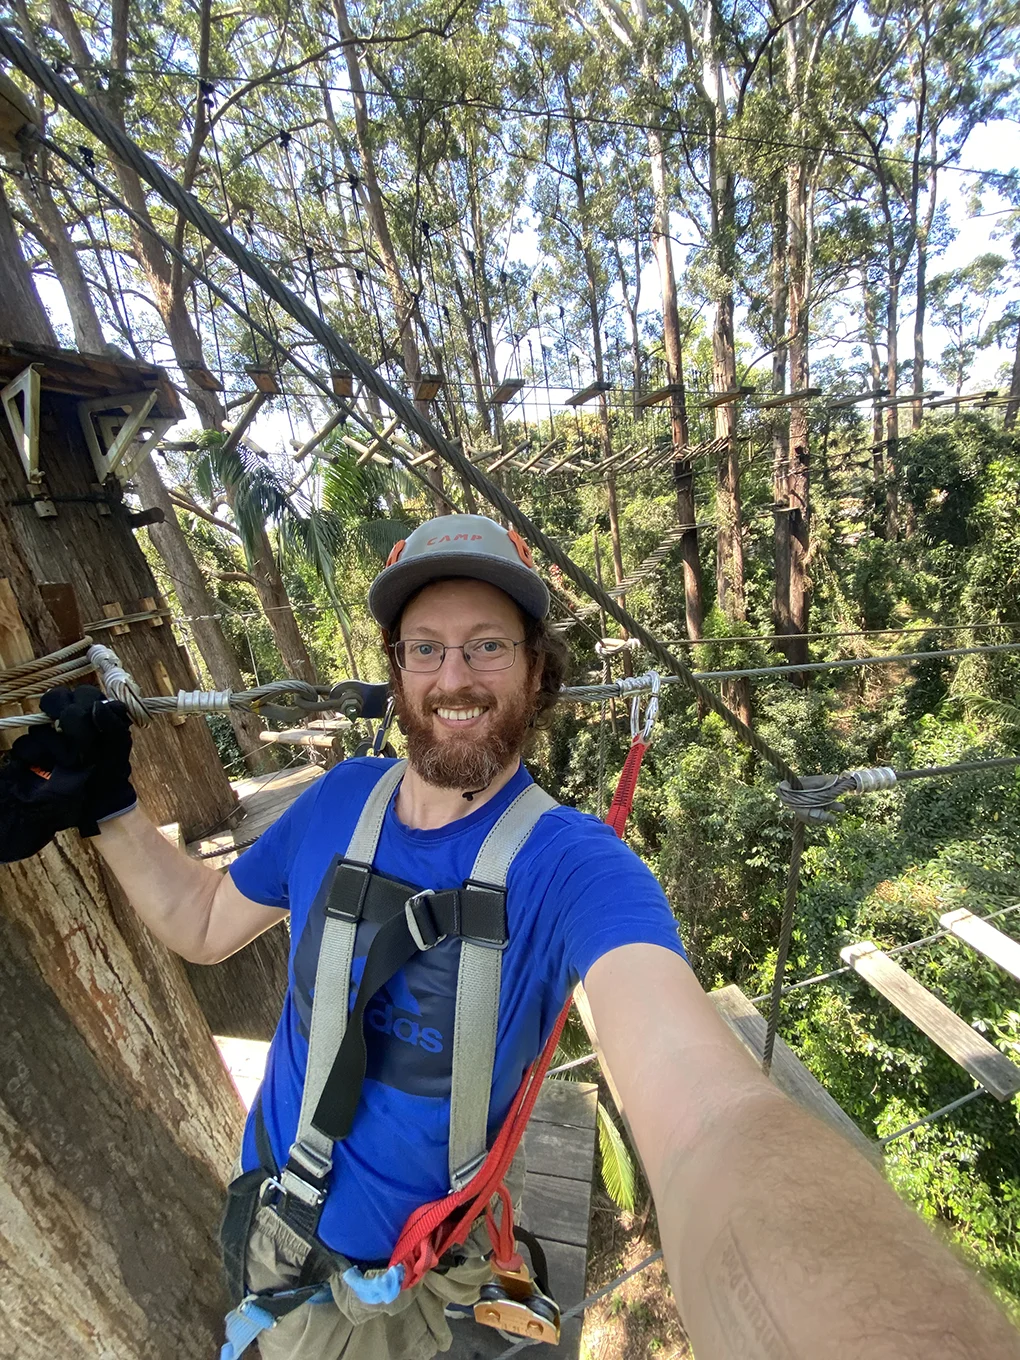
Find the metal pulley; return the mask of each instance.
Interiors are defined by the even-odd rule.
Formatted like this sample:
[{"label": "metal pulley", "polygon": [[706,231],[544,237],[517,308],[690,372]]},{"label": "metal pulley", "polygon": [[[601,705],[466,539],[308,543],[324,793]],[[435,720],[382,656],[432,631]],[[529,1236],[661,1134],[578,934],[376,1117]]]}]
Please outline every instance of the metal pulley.
[{"label": "metal pulley", "polygon": [[543,1342],[554,1345],[560,1341],[560,1309],[556,1302],[541,1290],[523,1261],[519,1271],[508,1271],[494,1267],[492,1282],[482,1286],[479,1299],[473,1308],[476,1322],[519,1336],[532,1342]]}]

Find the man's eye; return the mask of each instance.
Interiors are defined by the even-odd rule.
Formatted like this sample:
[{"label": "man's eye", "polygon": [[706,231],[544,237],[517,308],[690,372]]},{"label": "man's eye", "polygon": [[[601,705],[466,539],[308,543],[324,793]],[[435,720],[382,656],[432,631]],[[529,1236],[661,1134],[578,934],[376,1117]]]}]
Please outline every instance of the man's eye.
[{"label": "man's eye", "polygon": [[413,643],[411,649],[413,654],[423,657],[431,656],[435,650],[435,645],[427,642]]},{"label": "man's eye", "polygon": [[497,639],[487,639],[479,643],[476,649],[486,654],[493,655],[506,651],[505,643]]}]

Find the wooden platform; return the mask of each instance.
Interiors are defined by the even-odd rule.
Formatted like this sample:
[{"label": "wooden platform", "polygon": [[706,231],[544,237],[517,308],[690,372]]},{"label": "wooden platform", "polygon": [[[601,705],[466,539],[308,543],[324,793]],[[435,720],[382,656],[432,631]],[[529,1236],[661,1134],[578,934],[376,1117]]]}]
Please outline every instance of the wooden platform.
[{"label": "wooden platform", "polygon": [[[774,1046],[771,1078],[782,1091],[843,1136],[874,1163],[881,1162],[881,1153],[877,1145],[866,1137],[781,1038],[777,1035]],[[765,1019],[736,985],[730,985],[709,993],[710,998],[731,1029],[757,1060],[761,1062],[767,1025]]]},{"label": "wooden platform", "polygon": [[[528,1168],[522,1203],[520,1222],[540,1239],[547,1256],[551,1289],[564,1312],[584,1298],[592,1175],[596,1135],[597,1087],[593,1084],[547,1079],[524,1140]],[[453,1360],[495,1360],[510,1344],[495,1331],[468,1320],[452,1323],[454,1342],[448,1356]],[[540,1345],[528,1350],[538,1360],[557,1357],[576,1359],[579,1353],[583,1317],[566,1321],[559,1346]]]},{"label": "wooden platform", "polygon": [[942,915],[939,922],[942,927],[996,964],[1020,981],[1020,944],[987,922],[975,916],[966,907]]},{"label": "wooden platform", "polygon": [[1020,1069],[880,949],[871,940],[846,947],[841,952],[841,958],[987,1090],[1002,1102],[1020,1093]]},{"label": "wooden platform", "polygon": [[214,867],[224,867],[234,857],[234,848],[256,838],[272,825],[309,785],[325,771],[318,765],[301,765],[294,769],[279,771],[232,782],[231,786],[239,798],[243,812],[235,826],[187,845],[189,853],[202,855],[221,848],[224,858],[214,857],[208,861]]}]

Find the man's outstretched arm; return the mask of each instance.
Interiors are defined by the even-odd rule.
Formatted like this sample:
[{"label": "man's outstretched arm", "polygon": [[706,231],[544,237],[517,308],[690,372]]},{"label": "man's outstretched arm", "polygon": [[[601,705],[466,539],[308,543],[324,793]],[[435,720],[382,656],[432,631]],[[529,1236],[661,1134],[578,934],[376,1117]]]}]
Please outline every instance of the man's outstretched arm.
[{"label": "man's outstretched arm", "polygon": [[787,1099],[765,1079],[717,1014],[682,958],[654,945],[628,945],[602,957],[584,980],[604,1055],[614,1078],[652,1188],[666,1260],[680,1313],[698,1360],[1008,1360],[1020,1358],[1020,1338],[979,1281],[844,1139]]}]

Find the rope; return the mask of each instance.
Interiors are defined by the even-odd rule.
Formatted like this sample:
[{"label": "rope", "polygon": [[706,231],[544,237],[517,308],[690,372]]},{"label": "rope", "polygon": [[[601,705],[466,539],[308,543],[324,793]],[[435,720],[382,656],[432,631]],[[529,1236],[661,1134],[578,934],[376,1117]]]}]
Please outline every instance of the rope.
[{"label": "rope", "polygon": [[727,707],[722,699],[697,680],[683,662],[604,591],[497,486],[450,441],[411,402],[372,368],[352,346],[332,329],[305,302],[280,282],[264,265],[124,133],[54,72],[51,66],[25,47],[7,28],[0,26],[0,52],[96,136],[108,150],[131,168],[299,324],[337,360],[382,400],[426,448],[431,448],[524,535],[625,629],[640,640],[667,673],[675,674],[706,709],[713,712],[795,788],[798,777],[783,757]]},{"label": "rope", "polygon": [[979,1086],[974,1090],[921,1118],[909,1124],[892,1134],[879,1139],[879,1146],[884,1147],[918,1128],[933,1122],[945,1116],[981,1096],[989,1094],[985,1088]]},{"label": "rope", "polygon": [[43,657],[30,660],[0,671],[0,687],[6,687],[9,682],[20,679],[25,676],[37,674],[53,665],[64,661],[73,656],[80,656],[92,643],[91,637],[85,637],[79,641]]}]

